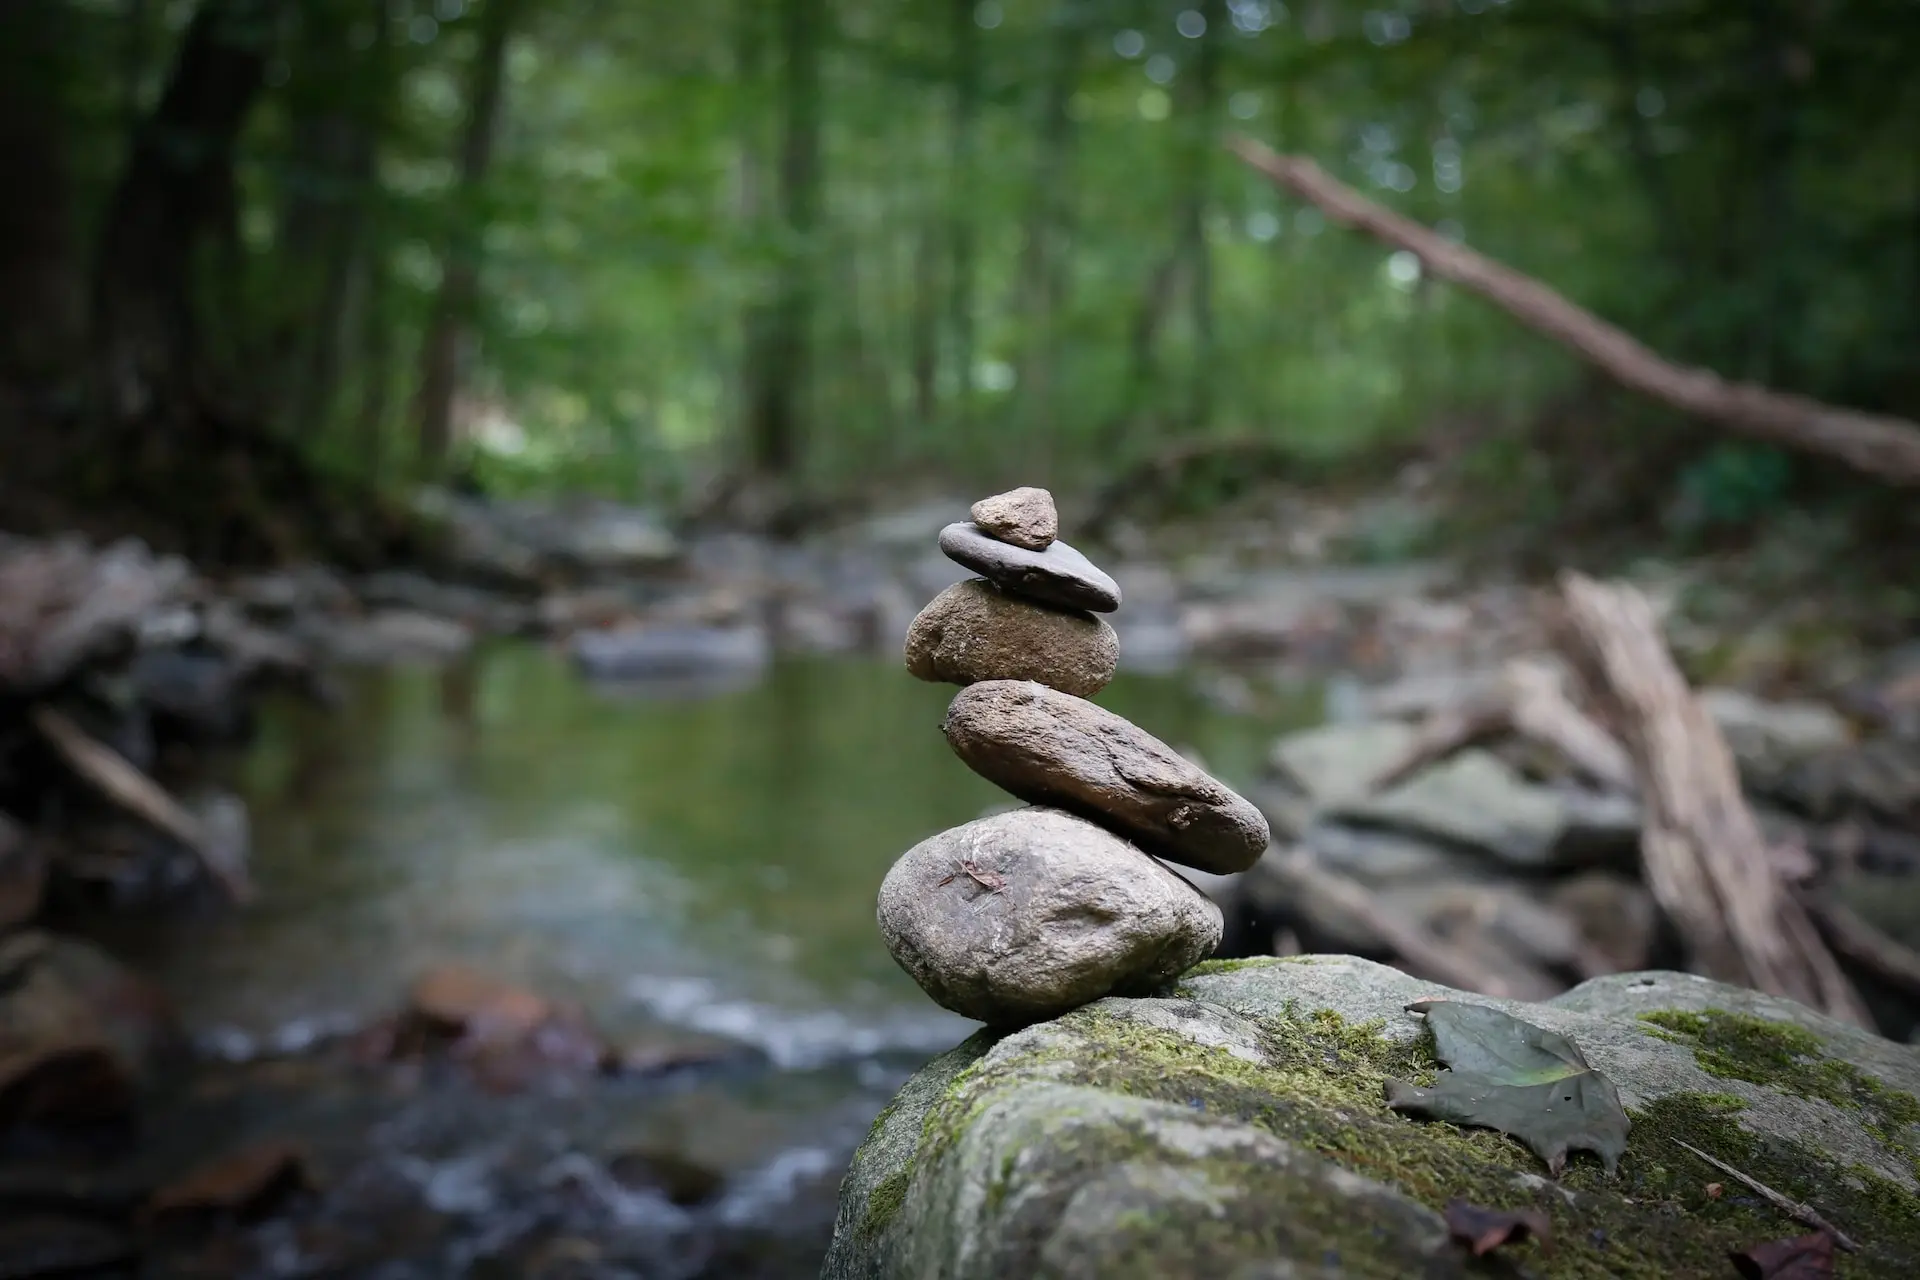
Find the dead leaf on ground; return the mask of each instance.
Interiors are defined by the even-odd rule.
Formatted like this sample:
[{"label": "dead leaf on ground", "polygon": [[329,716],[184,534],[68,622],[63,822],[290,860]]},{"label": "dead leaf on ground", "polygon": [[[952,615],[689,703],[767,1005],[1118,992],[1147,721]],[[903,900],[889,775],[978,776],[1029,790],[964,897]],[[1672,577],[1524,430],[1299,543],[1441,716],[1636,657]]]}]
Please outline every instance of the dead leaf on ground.
[{"label": "dead leaf on ground", "polygon": [[230,1213],[242,1218],[261,1217],[294,1192],[317,1189],[305,1150],[292,1142],[270,1140],[231,1151],[193,1168],[179,1178],[156,1191],[147,1204],[147,1214],[154,1218],[193,1213]]},{"label": "dead leaf on ground", "polygon": [[1425,1000],[1407,1006],[1407,1011],[1425,1014],[1434,1038],[1436,1057],[1448,1067],[1429,1088],[1389,1079],[1384,1088],[1391,1109],[1459,1125],[1494,1129],[1523,1141],[1558,1177],[1571,1150],[1593,1151],[1611,1174],[1626,1148],[1629,1122],[1612,1082],[1591,1068],[1576,1045],[1567,1038],[1520,1021],[1492,1007],[1455,1001]]},{"label": "dead leaf on ground", "polygon": [[1547,1215],[1538,1209],[1505,1210],[1483,1207],[1455,1198],[1446,1205],[1444,1217],[1450,1237],[1468,1246],[1474,1257],[1480,1257],[1504,1245],[1521,1243],[1530,1236],[1539,1240],[1543,1248],[1551,1249],[1551,1225]]},{"label": "dead leaf on ground", "polygon": [[1829,1280],[1834,1274],[1834,1239],[1824,1231],[1806,1235],[1767,1242],[1730,1255],[1734,1267],[1745,1280]]}]

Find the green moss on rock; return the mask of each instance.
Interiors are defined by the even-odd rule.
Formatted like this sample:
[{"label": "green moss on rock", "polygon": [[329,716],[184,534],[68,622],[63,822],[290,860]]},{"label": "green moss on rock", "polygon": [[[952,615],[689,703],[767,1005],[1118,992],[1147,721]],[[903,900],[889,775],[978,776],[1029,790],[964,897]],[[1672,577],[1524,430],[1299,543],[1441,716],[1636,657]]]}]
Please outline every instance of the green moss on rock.
[{"label": "green moss on rock", "polygon": [[[1008,1038],[948,1075],[924,1111],[913,1161],[880,1182],[866,1198],[869,1232],[921,1240],[917,1264],[964,1239],[979,1255],[936,1273],[943,1276],[1180,1277],[1229,1274],[1253,1260],[1282,1258],[1347,1274],[1407,1274],[1408,1258],[1432,1258],[1435,1275],[1465,1273],[1457,1252],[1424,1253],[1448,1200],[1546,1211],[1555,1224],[1556,1251],[1515,1254],[1531,1274],[1556,1277],[1666,1277],[1725,1274],[1728,1252],[1803,1229],[1680,1146],[1684,1141],[1819,1209],[1867,1247],[1838,1261],[1841,1277],[1920,1275],[1920,1195],[1817,1141],[1755,1132],[1751,1111],[1762,1095],[1728,1089],[1668,1092],[1629,1109],[1634,1124],[1617,1177],[1580,1152],[1557,1184],[1523,1145],[1495,1132],[1411,1120],[1386,1109],[1385,1080],[1430,1081],[1437,1067],[1426,1036],[1300,1001],[1214,1003],[1181,998],[1104,1001]],[[1706,1075],[1838,1105],[1890,1150],[1920,1112],[1910,1096],[1825,1053],[1819,1036],[1798,1027],[1711,1009],[1648,1015],[1646,1026],[1685,1046]],[[1204,965],[1191,976],[1236,975],[1280,961]],[[1099,1205],[1101,1231],[1081,1239],[1089,1203]],[[1076,1241],[1070,1257],[1057,1256],[1062,1238]],[[922,1274],[899,1266],[873,1275]]]}]

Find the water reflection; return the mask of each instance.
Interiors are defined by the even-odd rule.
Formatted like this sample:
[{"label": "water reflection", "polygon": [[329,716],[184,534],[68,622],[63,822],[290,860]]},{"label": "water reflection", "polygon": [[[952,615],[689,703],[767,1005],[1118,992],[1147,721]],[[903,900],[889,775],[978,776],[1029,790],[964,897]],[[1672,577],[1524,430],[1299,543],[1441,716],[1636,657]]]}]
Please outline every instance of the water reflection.
[{"label": "water reflection", "polygon": [[[783,660],[755,685],[700,698],[639,696],[588,688],[558,658],[531,646],[503,644],[453,668],[364,673],[348,685],[344,704],[329,711],[289,704],[267,709],[258,743],[234,765],[232,782],[252,807],[263,902],[254,910],[183,929],[156,927],[129,944],[157,964],[194,1023],[264,1029],[296,1017],[366,1015],[390,1005],[411,974],[436,961],[459,958],[571,992],[609,1022],[663,1020],[763,1041],[943,1044],[965,1029],[930,1006],[885,954],[872,920],[873,899],[884,871],[911,843],[1007,799],[956,761],[937,729],[951,690],[911,680],[891,664],[844,660]],[[1211,711],[1183,680],[1124,676],[1100,701],[1235,778],[1253,769],[1271,726]]]}]

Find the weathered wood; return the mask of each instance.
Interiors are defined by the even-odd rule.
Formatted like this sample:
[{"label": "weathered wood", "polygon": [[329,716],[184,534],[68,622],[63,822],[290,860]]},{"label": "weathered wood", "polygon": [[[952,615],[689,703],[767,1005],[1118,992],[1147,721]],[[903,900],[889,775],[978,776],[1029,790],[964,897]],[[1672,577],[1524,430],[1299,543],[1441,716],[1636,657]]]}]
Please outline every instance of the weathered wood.
[{"label": "weathered wood", "polygon": [[1637,788],[1631,761],[1623,747],[1603,728],[1568,700],[1553,671],[1536,662],[1514,661],[1505,668],[1497,685],[1457,704],[1438,709],[1425,720],[1403,753],[1374,777],[1369,790],[1386,790],[1464,749],[1511,734],[1535,741],[1558,753],[1579,773],[1609,789],[1630,794]]},{"label": "weathered wood", "polygon": [[1729,381],[1706,369],[1675,364],[1538,281],[1377,204],[1325,173],[1309,158],[1281,155],[1250,138],[1234,137],[1227,144],[1247,164],[1293,194],[1314,204],[1334,222],[1362,230],[1396,247],[1418,255],[1426,272],[1481,295],[1533,330],[1559,343],[1619,385],[1746,436],[1839,461],[1877,479],[1903,486],[1920,486],[1920,424],[1896,417],[1861,412],[1753,384]]},{"label": "weathered wood", "polygon": [[1693,967],[1709,976],[1792,998],[1855,1025],[1873,1026],[1865,1008],[1779,871],[1739,786],[1735,764],[1716,723],[1693,695],[1666,648],[1651,604],[1631,585],[1598,583],[1575,572],[1561,576],[1565,608],[1564,645],[1599,700],[1609,707],[1635,764],[1643,808],[1642,857],[1646,882],[1688,949]]},{"label": "weathered wood", "polygon": [[1422,978],[1491,996],[1518,999],[1541,999],[1557,988],[1543,975],[1533,971],[1502,972],[1451,946],[1418,921],[1388,908],[1360,883],[1322,866],[1306,851],[1297,849],[1263,860],[1260,873],[1280,882],[1289,899],[1296,900],[1307,914],[1316,919],[1342,919],[1377,940],[1378,944],[1393,954],[1400,966]]},{"label": "weathered wood", "polygon": [[92,738],[69,718],[51,706],[35,706],[29,715],[36,729],[74,772],[113,804],[173,838],[193,852],[232,901],[244,902],[253,895],[245,875],[216,845],[200,821],[116,751]]}]

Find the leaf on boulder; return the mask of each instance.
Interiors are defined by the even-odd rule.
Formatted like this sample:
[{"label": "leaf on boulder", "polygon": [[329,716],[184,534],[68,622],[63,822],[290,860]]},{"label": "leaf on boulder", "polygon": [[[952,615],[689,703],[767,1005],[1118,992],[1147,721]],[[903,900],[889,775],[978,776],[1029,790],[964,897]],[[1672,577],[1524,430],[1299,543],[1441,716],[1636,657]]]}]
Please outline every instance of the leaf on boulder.
[{"label": "leaf on boulder", "polygon": [[1629,1122],[1612,1082],[1591,1068],[1573,1041],[1523,1022],[1489,1006],[1435,1000],[1415,1002],[1406,1009],[1426,1016],[1434,1036],[1436,1057],[1448,1067],[1429,1088],[1389,1079],[1384,1086],[1391,1109],[1460,1125],[1494,1129],[1521,1140],[1559,1176],[1572,1149],[1597,1153],[1610,1174],[1626,1148]]},{"label": "leaf on boulder", "polygon": [[1551,1248],[1550,1221],[1545,1213],[1537,1209],[1505,1210],[1482,1207],[1461,1199],[1454,1199],[1447,1204],[1444,1217],[1450,1237],[1468,1246],[1474,1257],[1480,1257],[1504,1245],[1519,1243],[1531,1236],[1539,1240],[1543,1248]]},{"label": "leaf on boulder", "polygon": [[1729,1255],[1735,1268],[1747,1280],[1830,1280],[1834,1273],[1834,1239],[1825,1232],[1816,1232],[1808,1235],[1768,1242]]}]

